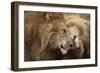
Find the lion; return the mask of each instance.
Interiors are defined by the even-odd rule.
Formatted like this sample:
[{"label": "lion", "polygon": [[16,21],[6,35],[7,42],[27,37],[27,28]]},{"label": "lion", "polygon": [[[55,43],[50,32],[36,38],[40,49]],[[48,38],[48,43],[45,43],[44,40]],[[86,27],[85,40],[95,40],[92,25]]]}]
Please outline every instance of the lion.
[{"label": "lion", "polygon": [[70,36],[73,42],[73,43],[70,50],[69,51],[69,52],[63,57],[67,59],[72,58],[70,59],[78,58],[76,59],[83,58],[90,58],[90,25],[89,20],[87,20],[83,18],[78,15],[67,15],[66,17],[65,15],[66,26],[68,29],[70,33]]},{"label": "lion", "polygon": [[72,41],[71,39],[68,31],[69,31],[66,26],[66,23],[64,18],[64,14],[62,13],[58,13],[48,12],[50,13],[44,12],[27,12],[26,10],[24,17],[25,26],[24,27],[24,37],[25,35],[24,40],[25,40],[24,42],[25,48],[24,52],[25,52],[24,56],[24,60],[27,61],[33,61],[48,60],[55,60],[62,59],[64,54],[66,54],[70,48],[71,44],[72,46]]}]

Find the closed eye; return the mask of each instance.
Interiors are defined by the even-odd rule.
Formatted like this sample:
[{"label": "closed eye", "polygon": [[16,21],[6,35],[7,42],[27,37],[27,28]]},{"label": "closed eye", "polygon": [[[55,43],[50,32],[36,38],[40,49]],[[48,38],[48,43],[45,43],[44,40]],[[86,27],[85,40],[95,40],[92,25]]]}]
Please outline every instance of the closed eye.
[{"label": "closed eye", "polygon": [[75,40],[77,36],[75,35],[74,34],[73,41]]},{"label": "closed eye", "polygon": [[66,29],[63,29],[63,32],[66,33]]}]

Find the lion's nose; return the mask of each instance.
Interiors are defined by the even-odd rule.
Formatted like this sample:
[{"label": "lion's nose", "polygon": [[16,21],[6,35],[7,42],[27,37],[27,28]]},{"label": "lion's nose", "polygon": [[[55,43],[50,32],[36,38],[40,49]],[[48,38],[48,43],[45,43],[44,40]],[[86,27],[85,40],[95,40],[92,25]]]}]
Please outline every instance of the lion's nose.
[{"label": "lion's nose", "polygon": [[63,47],[65,46],[61,45],[59,49],[60,49],[61,52],[64,56],[66,54],[68,50]]},{"label": "lion's nose", "polygon": [[74,45],[70,44],[70,48],[71,47]]},{"label": "lion's nose", "polygon": [[68,45],[71,47],[73,47],[73,44]]},{"label": "lion's nose", "polygon": [[61,44],[61,48],[64,48],[63,44],[62,46]]}]

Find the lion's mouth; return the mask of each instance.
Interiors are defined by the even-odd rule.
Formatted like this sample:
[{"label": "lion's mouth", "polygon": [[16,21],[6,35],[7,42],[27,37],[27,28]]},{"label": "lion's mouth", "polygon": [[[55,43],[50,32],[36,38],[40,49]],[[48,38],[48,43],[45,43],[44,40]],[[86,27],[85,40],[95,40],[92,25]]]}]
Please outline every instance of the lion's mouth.
[{"label": "lion's mouth", "polygon": [[63,55],[67,54],[67,53],[69,49],[67,49],[62,46],[59,48],[62,54]]},{"label": "lion's mouth", "polygon": [[67,54],[68,50],[67,50],[63,48],[59,48],[61,52],[63,55]]}]

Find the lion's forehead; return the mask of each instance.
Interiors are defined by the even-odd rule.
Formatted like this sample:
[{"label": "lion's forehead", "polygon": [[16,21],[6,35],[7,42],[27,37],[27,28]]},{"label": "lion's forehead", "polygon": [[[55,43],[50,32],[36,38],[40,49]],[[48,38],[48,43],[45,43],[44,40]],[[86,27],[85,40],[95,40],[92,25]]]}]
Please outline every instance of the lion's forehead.
[{"label": "lion's forehead", "polygon": [[74,34],[78,34],[79,32],[78,28],[74,26],[69,28],[70,33]]}]

